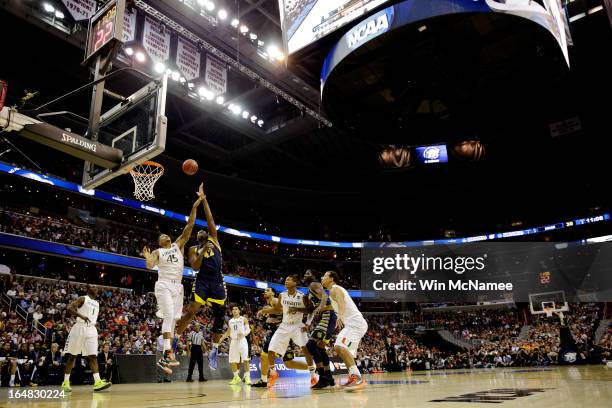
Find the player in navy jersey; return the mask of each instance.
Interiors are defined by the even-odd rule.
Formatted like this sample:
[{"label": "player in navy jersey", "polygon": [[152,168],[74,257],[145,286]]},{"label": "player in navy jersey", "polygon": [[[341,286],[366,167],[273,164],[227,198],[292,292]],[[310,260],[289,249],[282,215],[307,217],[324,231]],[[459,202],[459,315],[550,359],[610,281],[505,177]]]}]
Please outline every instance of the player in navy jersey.
[{"label": "player in navy jersey", "polygon": [[208,232],[203,230],[197,233],[198,244],[189,248],[188,257],[191,267],[197,272],[196,279],[193,286],[190,303],[187,310],[177,323],[177,333],[182,333],[203,305],[211,306],[213,315],[212,336],[213,346],[209,355],[209,365],[214,371],[217,367],[217,358],[219,342],[223,334],[226,294],[227,294],[222,269],[223,265],[221,247],[219,243],[217,230],[209,204],[201,186],[201,196],[207,223]]}]

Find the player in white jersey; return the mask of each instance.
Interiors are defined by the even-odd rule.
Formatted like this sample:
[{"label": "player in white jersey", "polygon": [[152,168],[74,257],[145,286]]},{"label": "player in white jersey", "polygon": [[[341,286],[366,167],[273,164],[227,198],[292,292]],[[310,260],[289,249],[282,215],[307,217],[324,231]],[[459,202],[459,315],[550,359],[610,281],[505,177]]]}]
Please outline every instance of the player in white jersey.
[{"label": "player in white jersey", "polygon": [[334,271],[327,271],[320,281],[327,290],[328,289],[333,309],[337,312],[338,319],[344,326],[337,336],[334,346],[337,353],[345,363],[349,373],[349,381],[343,386],[349,389],[361,388],[365,385],[365,381],[362,377],[357,367],[354,359],[356,355],[360,340],[366,333],[368,329],[367,323],[363,316],[346,290],[337,284],[339,279],[338,274]]},{"label": "player in white jersey", "polygon": [[88,356],[90,367],[93,373],[94,381],[94,391],[100,391],[110,387],[111,383],[104,380],[100,377],[97,359],[98,349],[98,335],[96,327],[97,318],[99,313],[99,303],[94,299],[98,296],[95,287],[87,286],[87,295],[80,297],[69,305],[67,309],[71,315],[76,316],[76,322],[72,327],[67,338],[64,352],[68,357],[65,369],[64,380],[61,386],[62,390],[68,392],[72,391],[69,380],[75,361],[77,355]]},{"label": "player in white jersey", "polygon": [[162,317],[163,353],[163,357],[159,360],[158,365],[169,376],[173,371],[168,367],[179,365],[172,351],[171,341],[173,337],[176,321],[181,317],[183,306],[183,299],[184,289],[182,283],[182,279],[184,268],[184,247],[191,235],[196,218],[197,208],[203,199],[203,187],[201,183],[198,193],[198,198],[193,205],[187,224],[182,233],[173,244],[168,234],[160,234],[159,239],[160,248],[151,252],[147,246],[143,250],[147,268],[151,269],[156,266],[158,267],[158,277],[154,291],[158,305],[158,316]]},{"label": "player in white jersey", "polygon": [[268,359],[270,370],[267,387],[272,387],[279,376],[275,369],[275,357],[284,355],[291,340],[299,347],[300,347],[306,358],[312,377],[317,367],[313,363],[312,357],[306,347],[308,339],[307,328],[304,323],[304,313],[289,310],[301,309],[308,306],[308,299],[305,295],[296,289],[299,282],[297,275],[291,275],[286,278],[285,283],[287,290],[279,295],[278,302],[270,306],[265,307],[259,312],[262,314],[273,314],[282,312],[282,321],[276,330],[270,341],[268,348]]},{"label": "player in white jersey", "polygon": [[239,365],[242,360],[244,367],[244,380],[245,384],[250,385],[250,360],[248,343],[246,338],[251,332],[250,326],[246,317],[240,315],[239,307],[233,306],[232,311],[233,318],[228,321],[228,328],[220,339],[220,343],[228,336],[231,340],[229,348],[229,360],[234,376],[232,380],[229,384],[234,385],[239,384],[242,380],[239,376]]}]

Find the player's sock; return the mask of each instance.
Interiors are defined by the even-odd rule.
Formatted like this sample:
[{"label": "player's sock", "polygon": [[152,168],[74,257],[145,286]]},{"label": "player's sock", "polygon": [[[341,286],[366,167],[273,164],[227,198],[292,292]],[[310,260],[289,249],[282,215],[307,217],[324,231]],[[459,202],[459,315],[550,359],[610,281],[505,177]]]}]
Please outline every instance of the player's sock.
[{"label": "player's sock", "polygon": [[237,371],[233,371],[233,375],[237,377],[239,376],[239,370],[235,370]]},{"label": "player's sock", "polygon": [[311,375],[314,375],[316,372],[316,366],[314,365],[310,365],[312,366],[308,366],[309,371]]},{"label": "player's sock", "polygon": [[101,380],[99,373],[93,373],[94,382],[95,380],[96,382]]},{"label": "player's sock", "polygon": [[350,375],[351,374],[356,375],[356,376],[361,377],[361,374],[359,370],[356,365],[352,365],[354,366],[349,367],[348,371]]},{"label": "player's sock", "polygon": [[217,363],[218,349],[219,343],[213,343],[213,346],[209,354],[209,365],[212,370],[216,370],[217,368]]},{"label": "player's sock", "polygon": [[171,339],[168,339],[164,338],[163,341],[163,348],[164,352],[171,349]]},{"label": "player's sock", "polygon": [[261,381],[263,382],[267,382],[268,378],[267,372],[266,374],[264,374],[262,372],[261,377]]},{"label": "player's sock", "polygon": [[15,378],[15,374],[13,374],[10,376],[10,380],[9,384],[15,385],[14,384]]},{"label": "player's sock", "polygon": [[[70,375],[71,374],[64,374],[64,381],[67,382],[69,381]],[[12,377],[14,377],[13,375]]]}]

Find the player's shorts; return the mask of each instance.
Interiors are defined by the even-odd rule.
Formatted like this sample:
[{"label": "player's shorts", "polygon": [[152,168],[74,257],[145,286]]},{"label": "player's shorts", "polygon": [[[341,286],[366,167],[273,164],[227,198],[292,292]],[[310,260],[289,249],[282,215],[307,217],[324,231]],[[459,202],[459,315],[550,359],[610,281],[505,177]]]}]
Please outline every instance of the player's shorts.
[{"label": "player's shorts", "polygon": [[337,320],[337,315],[333,310],[322,312],[320,320],[315,328],[311,334],[311,338],[322,341],[327,345],[330,341],[335,331]]},{"label": "player's shorts", "polygon": [[266,323],[264,327],[266,331],[265,334],[263,341],[262,352],[267,353],[268,353],[270,342],[272,338],[280,323],[278,324],[270,324]]},{"label": "player's shorts", "polygon": [[340,332],[337,337],[334,345],[337,347],[342,347],[348,349],[355,358],[359,344],[359,342],[366,333],[368,329],[367,322],[362,317],[359,319],[352,319],[344,323],[344,328]]},{"label": "player's shorts", "polygon": [[227,290],[226,290],[225,281],[221,278],[196,278],[192,291],[191,300],[203,305],[210,305],[211,303],[215,303],[221,305],[225,304]]},{"label": "player's shorts", "polygon": [[180,319],[182,314],[183,302],[184,288],[180,280],[167,280],[158,280],[155,284],[154,291],[158,306],[158,317],[165,319],[169,318],[172,319]]},{"label": "player's shorts", "polygon": [[305,326],[302,324],[286,325],[281,323],[273,335],[270,341],[268,349],[278,355],[283,356],[288,348],[290,341],[292,341],[299,347],[304,347],[308,340],[308,336],[306,332],[301,329]]},{"label": "player's shorts", "polygon": [[229,350],[229,363],[239,363],[242,361],[246,361],[250,360],[248,347],[248,343],[245,337],[238,339],[232,339],[230,343]]},{"label": "player's shorts", "polygon": [[98,344],[98,333],[96,327],[93,325],[89,325],[81,323],[76,323],[71,329],[66,340],[64,352],[72,355],[93,356],[97,356]]},{"label": "player's shorts", "polygon": [[[279,325],[274,326],[268,326],[267,329],[268,329],[266,333],[263,341],[263,345],[261,351],[267,354],[269,350],[269,346],[272,338],[275,332]],[[294,344],[290,341],[288,349],[281,359],[284,361],[292,360],[296,357],[293,351]]]}]

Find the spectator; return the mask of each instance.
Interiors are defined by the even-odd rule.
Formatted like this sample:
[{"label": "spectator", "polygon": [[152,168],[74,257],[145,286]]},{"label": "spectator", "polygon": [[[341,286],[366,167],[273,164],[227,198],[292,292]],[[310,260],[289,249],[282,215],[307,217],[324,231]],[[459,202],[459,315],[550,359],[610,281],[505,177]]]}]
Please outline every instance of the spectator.
[{"label": "spectator", "polygon": [[116,365],[114,352],[110,351],[110,343],[104,343],[102,350],[98,355],[98,360],[99,370],[102,378],[110,382],[113,382],[113,375],[116,370]]},{"label": "spectator", "polygon": [[43,359],[40,376],[42,385],[57,385],[61,384],[64,369],[64,365],[62,361],[62,356],[57,343],[52,343],[50,350],[46,354]]}]

